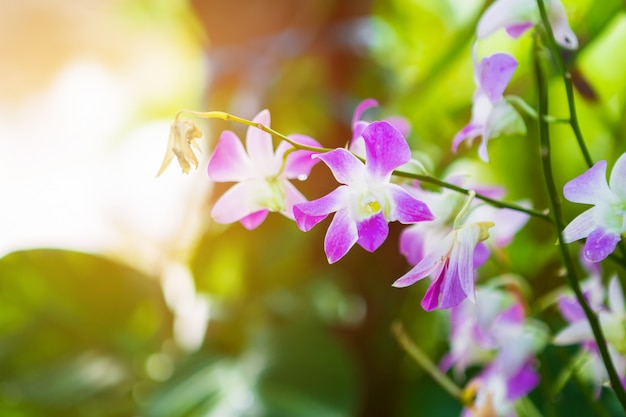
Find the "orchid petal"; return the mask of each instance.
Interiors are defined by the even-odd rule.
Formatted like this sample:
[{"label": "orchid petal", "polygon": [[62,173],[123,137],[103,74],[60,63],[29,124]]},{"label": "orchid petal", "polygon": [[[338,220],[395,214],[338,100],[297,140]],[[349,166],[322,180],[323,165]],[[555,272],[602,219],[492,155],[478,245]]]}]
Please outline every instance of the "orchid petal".
[{"label": "orchid petal", "polygon": [[623,153],[618,159],[615,163],[612,170],[609,182],[611,191],[617,195],[622,201],[626,201],[626,153]]},{"label": "orchid petal", "polygon": [[[275,158],[281,165],[285,152],[289,151],[285,164],[284,169],[281,175],[285,178],[292,179],[299,179],[304,180],[309,174],[312,168],[318,161],[311,156],[317,153],[306,150],[292,150],[293,146],[289,143],[285,141],[281,141],[276,149]],[[313,138],[303,135],[289,135],[290,139],[299,144],[307,146],[321,148],[321,145]]]},{"label": "orchid petal", "polygon": [[575,298],[569,297],[560,296],[557,301],[559,310],[561,314],[567,321],[571,323],[582,320],[586,318],[584,311],[581,306]]},{"label": "orchid petal", "polygon": [[536,6],[526,0],[500,0],[492,3],[482,15],[477,25],[477,30],[476,34],[478,39],[482,39],[502,28],[512,27],[532,21],[538,11]]},{"label": "orchid petal", "polygon": [[434,218],[427,205],[421,201],[416,199],[412,196],[403,188],[395,184],[389,184],[385,191],[391,201],[391,209],[389,215],[389,221],[398,221],[402,223],[412,223],[433,220]]},{"label": "orchid petal", "polygon": [[285,196],[284,200],[285,204],[284,210],[281,210],[281,214],[292,220],[294,219],[293,208],[294,204],[300,204],[308,201],[293,184],[287,180],[284,179],[280,181],[283,185]]},{"label": "orchid petal", "polygon": [[596,204],[600,202],[606,201],[611,199],[612,193],[608,186],[606,179],[606,169],[607,163],[604,159],[596,163],[584,173],[566,183],[563,190],[565,198],[572,202],[586,204]]},{"label": "orchid petal", "polygon": [[[354,112],[352,122],[353,135],[353,139],[356,137],[360,136],[362,130],[365,126],[362,126],[359,132],[356,131],[360,129],[355,129],[355,127],[359,121],[361,121],[362,114],[367,110],[371,108],[376,107],[380,104],[374,99],[370,98],[362,101],[358,104]],[[369,123],[365,122],[365,125]]]},{"label": "orchid petal", "polygon": [[442,266],[441,264],[447,263],[447,255],[451,248],[454,242],[454,231],[445,237],[433,251],[428,254],[416,265],[404,275],[395,281],[392,285],[399,288],[408,286],[424,278]]},{"label": "orchid petal", "polygon": [[240,140],[232,131],[223,131],[214,152],[209,161],[207,170],[210,178],[216,182],[238,182],[247,180],[254,177],[254,168],[250,159],[246,153]]},{"label": "orchid petal", "polygon": [[509,54],[501,53],[496,53],[482,60],[479,67],[479,82],[480,86],[492,103],[495,103],[502,99],[503,94],[516,69],[518,64],[515,58]]},{"label": "orchid petal", "polygon": [[326,233],[324,244],[325,251],[329,263],[334,263],[343,257],[352,247],[358,240],[357,224],[351,219],[347,210],[340,210],[335,215]]},{"label": "orchid petal", "polygon": [[358,235],[358,244],[366,250],[372,252],[379,248],[386,239],[388,235],[389,227],[387,222],[381,212],[357,223]]},{"label": "orchid petal", "polygon": [[436,272],[438,273],[434,274],[437,278],[433,281],[427,290],[421,302],[422,308],[426,311],[431,311],[437,308],[439,304],[439,295],[440,297],[442,283],[445,278],[443,277],[446,268],[445,265],[439,265]]},{"label": "orchid petal", "polygon": [[449,264],[446,269],[441,286],[441,298],[439,308],[443,309],[447,309],[457,305],[467,298],[466,294],[460,283],[459,268],[459,261],[460,261],[453,251],[453,253],[450,257]]},{"label": "orchid petal", "polygon": [[591,328],[586,320],[582,320],[571,324],[566,327],[557,334],[552,342],[557,345],[563,345],[574,344],[591,340],[593,340],[593,334]]},{"label": "orchid petal", "polygon": [[261,180],[253,180],[235,184],[229,189],[217,200],[212,209],[211,214],[212,218],[218,223],[226,224],[238,221],[243,218],[258,211],[266,209],[260,202],[265,194],[271,193],[266,182]]},{"label": "orchid petal", "polygon": [[406,257],[408,264],[415,265],[424,257],[424,252],[425,234],[420,225],[414,225],[404,229],[401,233],[400,237],[399,250],[402,255]]},{"label": "orchid petal", "polygon": [[531,368],[527,363],[526,365],[522,367],[518,373],[512,377],[507,379],[506,399],[512,402],[526,395],[536,387],[540,380],[539,376],[536,371]]},{"label": "orchid petal", "polygon": [[620,235],[600,228],[597,228],[589,234],[583,250],[584,257],[593,262],[599,262],[603,260],[614,251],[617,244],[621,239]]},{"label": "orchid petal", "polygon": [[568,22],[566,10],[560,0],[551,0],[549,11],[548,9],[549,18],[555,40],[560,46],[566,49],[573,50],[578,47],[578,40],[575,34],[570,27]]},{"label": "orchid petal", "polygon": [[261,210],[246,216],[240,219],[241,224],[248,230],[252,230],[256,228],[264,221],[267,216],[269,212],[268,210]]},{"label": "orchid petal", "polygon": [[325,218],[330,214],[346,207],[349,193],[349,188],[345,186],[340,186],[325,196],[315,200],[297,204],[293,206],[293,212],[298,228],[303,231],[308,231],[314,226]]},{"label": "orchid petal", "polygon": [[463,291],[472,302],[475,302],[474,281],[474,269],[473,254],[478,238],[480,230],[472,224],[464,227],[457,232],[458,244],[455,245],[451,257],[451,265],[454,258],[457,269],[455,271],[458,275],[456,278],[460,281],[460,285]]},{"label": "orchid petal", "polygon": [[340,183],[350,185],[363,180],[365,171],[365,167],[362,162],[351,153],[345,149],[341,148],[337,148],[329,152],[321,154],[314,155],[314,158],[319,158],[330,168],[336,180]]},{"label": "orchid petal", "polygon": [[564,243],[570,243],[580,239],[585,238],[596,228],[594,217],[595,217],[595,207],[592,207],[579,215],[571,221],[563,231],[563,239]]},{"label": "orchid petal", "polygon": [[399,131],[386,121],[380,121],[369,124],[362,134],[365,141],[366,149],[366,167],[368,172],[375,178],[384,179],[388,178],[393,170],[403,164],[409,161],[411,157],[411,152],[405,138],[401,135]]},{"label": "orchid petal", "polygon": [[608,298],[608,304],[612,312],[616,315],[620,317],[626,317],[626,311],[623,291],[617,276],[613,276],[609,282],[607,298]]},{"label": "orchid petal", "polygon": [[[272,138],[270,134],[252,126],[248,128],[246,136],[246,148],[254,165],[258,172],[268,175],[274,174],[278,168],[276,159],[274,153]],[[268,110],[263,110],[253,119],[253,123],[263,125],[269,128],[270,124],[270,114]]]},{"label": "orchid petal", "polygon": [[471,122],[466,126],[454,136],[452,143],[452,151],[456,153],[459,145],[466,140],[472,140],[476,137],[481,135],[483,131],[483,127],[480,125]]},{"label": "orchid petal", "polygon": [[506,32],[510,36],[515,39],[519,38],[522,35],[528,30],[533,27],[533,23],[530,21],[526,21],[528,22],[516,23],[505,27]]}]

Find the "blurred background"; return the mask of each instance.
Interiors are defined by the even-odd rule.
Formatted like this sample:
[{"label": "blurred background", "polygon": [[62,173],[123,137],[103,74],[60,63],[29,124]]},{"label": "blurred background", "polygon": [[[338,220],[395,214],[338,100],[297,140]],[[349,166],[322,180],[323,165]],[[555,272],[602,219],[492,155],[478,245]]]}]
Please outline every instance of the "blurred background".
[{"label": "blurred background", "polygon": [[[0,416],[160,416],[457,416],[461,408],[400,350],[389,329],[394,320],[401,320],[417,343],[437,362],[446,350],[446,313],[424,313],[419,304],[427,285],[398,290],[390,284],[410,268],[398,251],[399,225],[393,224],[386,245],[371,255],[357,247],[331,268],[322,251],[326,222],[305,235],[291,221],[274,214],[253,233],[236,224],[227,227],[210,222],[210,205],[230,184],[211,185],[206,175],[206,162],[221,130],[228,128],[243,136],[245,128],[220,121],[198,121],[204,132],[200,169],[184,176],[174,162],[159,179],[155,177],[165,151],[170,124],[179,109],[222,110],[250,119],[264,107],[272,111],[272,126],[279,132],[308,134],[327,147],[343,146],[350,139],[352,111],[363,98],[377,98],[382,108],[367,111],[368,120],[401,114],[413,124],[409,140],[417,155],[437,176],[460,170],[471,173],[478,182],[507,186],[509,199],[529,198],[538,210],[548,207],[537,157],[535,126],[528,118],[529,136],[496,139],[490,143],[491,165],[478,162],[475,148],[463,149],[456,157],[449,152],[452,136],[469,121],[474,88],[470,48],[476,21],[489,2],[452,0],[299,0],[0,0],[0,349]],[[581,49],[563,56],[574,73],[581,124],[594,159],[608,159],[610,164],[626,149],[626,55],[622,53],[626,32],[623,1],[564,0]],[[562,285],[553,234],[533,219],[508,249],[483,268],[481,280],[510,271],[528,280],[535,300]],[[484,48],[513,52],[521,62],[508,91],[534,103],[530,33],[516,42],[499,33]],[[553,127],[555,153],[559,185],[585,170],[584,162],[566,125]],[[557,398],[544,391],[533,398],[548,417],[592,409],[579,395],[585,389],[573,384]],[[312,200],[337,186],[322,165],[313,168],[312,180],[297,186]],[[561,79],[551,77],[551,109],[557,117],[568,115]],[[542,362],[546,378],[559,371],[550,350]],[[550,310],[541,313],[552,326],[562,325]],[[583,208],[567,206],[569,219]]]}]

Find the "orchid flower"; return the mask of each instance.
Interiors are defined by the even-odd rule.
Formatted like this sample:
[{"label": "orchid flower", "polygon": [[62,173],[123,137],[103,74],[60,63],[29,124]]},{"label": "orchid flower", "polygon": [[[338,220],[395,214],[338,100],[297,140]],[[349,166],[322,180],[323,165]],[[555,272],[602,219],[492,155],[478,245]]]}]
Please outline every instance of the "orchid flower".
[{"label": "orchid flower", "polygon": [[[536,1],[532,0],[498,0],[491,4],[483,14],[477,25],[477,38],[482,39],[502,28],[513,38],[517,38],[529,29],[542,21]],[[568,22],[566,11],[560,0],[546,0],[546,10],[555,40],[563,48],[572,50],[578,48],[578,41]]]},{"label": "orchid flower", "polygon": [[517,61],[510,55],[502,53],[497,53],[488,57],[483,58],[478,66],[475,65],[475,80],[477,87],[473,97],[472,117],[470,123],[454,136],[451,149],[456,152],[460,143],[467,140],[471,142],[478,136],[482,136],[482,140],[478,150],[479,156],[483,161],[488,162],[487,141],[502,134],[526,134],[526,128],[523,120],[513,106],[504,99],[503,93],[517,67]]},{"label": "orchid flower", "polygon": [[414,198],[399,185],[390,183],[392,171],[410,159],[410,150],[406,141],[399,131],[388,122],[378,121],[370,124],[361,132],[365,143],[365,164],[346,149],[339,148],[326,153],[313,155],[313,158],[322,160],[331,170],[334,176],[342,185],[322,198],[313,201],[295,204],[293,208],[294,216],[299,228],[304,231],[308,231],[331,213],[335,214],[326,234],[324,246],[329,263],[334,263],[343,257],[355,243],[371,252],[377,249],[388,236],[388,222],[397,221],[407,224],[434,219],[426,204]]},{"label": "orchid flower", "polygon": [[[223,132],[208,165],[208,175],[214,182],[238,182],[220,197],[214,205],[211,214],[214,220],[219,223],[231,223],[239,220],[245,228],[254,229],[262,223],[269,212],[278,212],[293,220],[292,208],[294,204],[306,201],[305,197],[295,188],[290,179],[306,179],[312,167],[318,161],[311,158],[312,151],[294,150],[292,145],[283,140],[274,152],[271,135],[255,127],[249,127],[247,131],[245,149],[236,134],[230,131]],[[317,147],[321,146],[316,141],[306,136],[295,135],[290,138],[300,144]],[[270,126],[270,111],[264,110],[253,119],[254,123]]]},{"label": "orchid flower", "polygon": [[192,163],[197,169],[198,165],[198,161],[193,151],[192,147],[199,148],[195,140],[203,135],[198,127],[191,121],[185,118],[177,118],[171,126],[168,141],[166,153],[161,166],[157,174],[157,177],[161,175],[175,155],[183,172],[188,173]]},{"label": "orchid flower", "polygon": [[[608,303],[604,305],[603,300],[605,296],[601,283],[601,275],[593,275],[583,283],[583,292],[593,310],[597,313],[601,328],[606,336],[608,351],[624,386],[626,386],[626,310],[623,291],[617,276],[611,278],[606,295]],[[553,343],[559,345],[580,344],[588,359],[583,373],[589,376],[598,389],[608,380],[608,374],[602,360],[591,328],[581,307],[573,296],[561,296],[558,302],[559,309],[564,318],[568,321],[568,325],[555,336]]]},{"label": "orchid flower", "polygon": [[564,195],[567,200],[577,203],[595,205],[575,218],[563,231],[563,239],[566,244],[587,237],[583,251],[584,258],[592,262],[600,262],[613,252],[617,244],[621,239],[621,235],[626,232],[626,154],[622,154],[615,163],[608,184],[606,180],[606,170],[607,162],[603,160],[596,163],[584,173],[564,185]]},{"label": "orchid flower", "polygon": [[[451,231],[454,218],[463,205],[464,196],[457,192],[445,189],[440,192],[427,191],[421,188],[417,182],[406,188],[410,193],[427,204],[435,217],[434,221],[414,224],[404,228],[400,236],[400,251],[411,265],[416,265],[423,257],[429,251]],[[485,262],[489,255],[489,247],[496,249],[502,248],[509,244],[518,231],[524,226],[529,219],[529,215],[514,210],[497,208],[481,202],[475,201],[472,205],[465,223],[470,223],[491,221],[495,224],[489,231],[489,239],[478,244],[475,254],[474,263],[476,269]],[[494,199],[502,199],[506,193],[505,188],[489,186],[473,185],[468,188]],[[446,177],[447,182],[460,186],[464,183],[465,179],[459,176]],[[518,205],[529,207],[528,201],[517,201]]]},{"label": "orchid flower", "polygon": [[428,276],[432,276],[433,280],[421,303],[422,307],[427,311],[431,311],[437,308],[445,309],[455,306],[468,297],[475,302],[474,281],[474,251],[478,243],[489,237],[488,229],[494,225],[490,222],[478,222],[456,227],[438,243],[434,250],[425,255],[423,259],[408,272],[393,283],[394,287],[406,287]]}]

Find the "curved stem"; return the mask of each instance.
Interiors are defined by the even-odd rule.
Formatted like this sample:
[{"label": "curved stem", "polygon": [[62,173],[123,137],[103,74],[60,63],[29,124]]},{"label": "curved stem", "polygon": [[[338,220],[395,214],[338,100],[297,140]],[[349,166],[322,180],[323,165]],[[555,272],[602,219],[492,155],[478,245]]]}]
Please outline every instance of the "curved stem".
[{"label": "curved stem", "polygon": [[582,292],[576,273],[573,260],[564,241],[562,232],[564,228],[559,195],[557,191],[552,170],[550,134],[548,124],[542,116],[548,114],[548,94],[547,83],[540,62],[540,48],[535,38],[534,70],[538,93],[538,109],[540,117],[538,121],[540,144],[540,152],[545,181],[558,237],[558,245],[568,281],[574,292],[578,301],[581,306],[590,325],[601,356],[606,367],[613,390],[625,411],[626,409],[626,394],[609,354],[605,338],[597,317],[587,302]]},{"label": "curved stem", "polygon": [[[180,110],[175,117],[177,118],[184,113],[192,114],[199,117],[206,118],[215,118],[224,120],[237,122],[248,126],[255,127],[269,134],[278,139],[283,140],[291,144],[294,148],[319,153],[324,153],[333,150],[328,148],[307,146],[294,141],[287,136],[280,133],[260,123],[254,122],[225,112],[217,111],[202,112],[190,110]],[[397,176],[410,179],[414,179],[452,190],[467,195],[475,192],[449,183],[428,175],[416,174],[396,170],[392,173]],[[475,193],[475,197],[497,208],[504,208],[522,212],[534,217],[540,218],[547,221],[552,221],[549,216],[545,213],[523,207],[512,203],[508,203],[490,198],[481,194]]]},{"label": "curved stem", "polygon": [[458,400],[463,406],[471,406],[471,404],[465,404],[465,402],[462,389],[457,386],[454,382],[435,365],[428,357],[411,339],[406,332],[403,325],[399,321],[392,324],[392,332],[400,345],[440,386],[454,398]]},{"label": "curved stem", "polygon": [[548,46],[552,52],[564,82],[570,115],[569,119],[569,123],[575,135],[577,141],[586,163],[589,167],[593,166],[593,161],[587,148],[580,127],[577,116],[572,79],[572,77],[565,64],[560,53],[559,47],[556,42],[543,0],[537,0],[537,4],[540,12],[542,22],[545,29]]}]

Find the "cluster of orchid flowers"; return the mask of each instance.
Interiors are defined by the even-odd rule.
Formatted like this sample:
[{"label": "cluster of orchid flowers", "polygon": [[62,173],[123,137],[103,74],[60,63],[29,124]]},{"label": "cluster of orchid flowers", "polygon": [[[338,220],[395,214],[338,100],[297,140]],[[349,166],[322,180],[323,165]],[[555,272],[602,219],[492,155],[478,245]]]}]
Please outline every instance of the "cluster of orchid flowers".
[{"label": "cluster of orchid flowers", "polygon": [[[231,120],[249,125],[244,144],[233,131],[223,131],[208,163],[208,176],[214,182],[235,182],[215,203],[210,214],[217,223],[227,224],[239,221],[247,230],[257,228],[272,211],[291,219],[305,233],[333,214],[325,236],[324,251],[330,264],[340,261],[356,243],[371,253],[380,247],[388,236],[390,221],[405,224],[400,240],[400,250],[412,267],[394,282],[393,287],[406,287],[430,276],[430,284],[421,303],[424,310],[448,309],[451,322],[450,351],[439,364],[443,372],[451,368],[458,379],[470,365],[484,367],[466,386],[465,392],[472,394],[462,415],[515,416],[515,404],[539,383],[535,357],[549,341],[546,327],[528,316],[521,290],[506,277],[492,281],[510,283],[476,286],[477,270],[488,260],[490,252],[505,247],[533,214],[528,201],[498,205],[505,193],[505,189],[468,183],[466,176],[452,175],[434,184],[448,186],[437,192],[423,186],[431,178],[419,161],[413,159],[407,140],[409,122],[399,117],[370,122],[362,119],[365,111],[379,104],[371,98],[357,105],[352,122],[352,136],[346,148],[326,149],[310,137],[299,135],[285,136],[270,128],[270,112],[265,109],[250,121],[222,112],[185,112],[201,117]],[[563,243],[586,239],[581,258],[587,263],[599,263],[613,252],[626,230],[626,154],[618,159],[607,183],[605,161],[601,161],[564,186],[564,196],[569,201],[593,206],[574,219],[562,232]],[[518,65],[514,57],[504,52],[477,59],[475,46],[472,51],[477,89],[474,94],[471,121],[452,139],[452,151],[480,136],[479,157],[488,163],[488,140],[506,134],[525,134],[525,122],[504,92]],[[610,351],[623,382],[626,377],[626,311],[619,281],[613,277],[606,294],[597,268],[583,288],[586,296],[606,333]],[[477,26],[476,43],[502,28],[514,39],[532,27],[542,26],[541,8],[535,0],[498,0],[486,9]],[[577,299],[563,295],[557,305],[569,325],[554,338],[555,344],[579,344],[590,368],[590,375],[598,388],[608,380],[591,327]],[[191,147],[202,132],[188,119],[182,117],[180,112],[172,126],[167,151],[160,174],[175,156],[184,172],[199,164]],[[320,161],[328,167],[339,184],[331,193],[310,201],[291,182],[307,180],[313,166]],[[545,0],[545,9],[554,40],[561,48],[576,49],[577,37],[570,28],[564,8],[559,0]],[[273,139],[280,140],[275,149]]]}]

